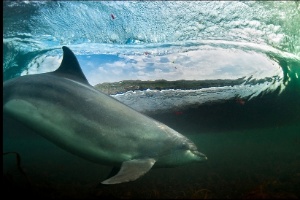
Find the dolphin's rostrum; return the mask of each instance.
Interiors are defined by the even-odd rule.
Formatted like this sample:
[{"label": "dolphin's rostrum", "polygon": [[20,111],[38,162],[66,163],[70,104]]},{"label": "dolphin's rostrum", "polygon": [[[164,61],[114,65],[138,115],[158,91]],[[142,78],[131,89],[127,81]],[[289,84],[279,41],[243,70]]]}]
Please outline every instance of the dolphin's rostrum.
[{"label": "dolphin's rostrum", "polygon": [[21,76],[7,81],[3,83],[3,104],[4,114],[8,114],[12,118],[26,125],[41,135],[67,151],[86,159],[94,162],[120,169],[117,173],[102,182],[104,184],[116,184],[135,180],[145,174],[153,167],[171,167],[193,162],[207,160],[206,156],[198,151],[194,143],[184,136],[167,126],[153,119],[138,112],[109,96],[97,90],[88,83],[75,56],[71,50],[63,46],[63,59],[59,68],[55,71],[41,74]]}]

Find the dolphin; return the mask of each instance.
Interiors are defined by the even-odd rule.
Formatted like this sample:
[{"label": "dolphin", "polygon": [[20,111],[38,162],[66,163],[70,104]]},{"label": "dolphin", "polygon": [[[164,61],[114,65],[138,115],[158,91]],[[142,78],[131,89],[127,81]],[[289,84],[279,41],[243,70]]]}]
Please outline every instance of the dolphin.
[{"label": "dolphin", "polygon": [[32,75],[27,75],[11,79],[3,83],[3,113],[26,126],[68,152],[93,162],[114,167],[110,177],[100,183],[105,184],[115,184],[133,181],[144,175],[153,167],[173,167],[193,162],[205,161],[207,157],[198,151],[196,145],[186,137],[164,124],[138,112],[115,99],[97,90],[89,84],[73,52],[67,47],[63,45],[63,59],[58,69],[52,72]]}]

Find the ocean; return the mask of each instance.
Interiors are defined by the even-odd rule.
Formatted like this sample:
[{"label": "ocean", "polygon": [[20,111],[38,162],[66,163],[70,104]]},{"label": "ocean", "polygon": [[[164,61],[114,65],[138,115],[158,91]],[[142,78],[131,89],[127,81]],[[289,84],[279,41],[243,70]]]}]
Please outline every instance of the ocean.
[{"label": "ocean", "polygon": [[62,59],[62,46],[68,46],[75,54],[89,83],[99,90],[142,113],[162,122],[192,140],[201,152],[207,156],[208,160],[200,164],[196,163],[177,167],[152,169],[136,181],[120,184],[105,186],[101,184],[112,168],[85,160],[62,149],[23,125],[9,119],[3,116],[3,173],[5,194],[12,197],[19,195],[31,197],[56,199],[69,198],[79,199],[118,198],[176,199],[255,198],[300,198],[300,18],[300,7],[298,1],[235,1],[231,2],[199,1],[186,2],[158,1],[151,2],[135,1],[115,2],[98,1],[3,1],[3,82],[20,76],[49,72],[58,68]]}]

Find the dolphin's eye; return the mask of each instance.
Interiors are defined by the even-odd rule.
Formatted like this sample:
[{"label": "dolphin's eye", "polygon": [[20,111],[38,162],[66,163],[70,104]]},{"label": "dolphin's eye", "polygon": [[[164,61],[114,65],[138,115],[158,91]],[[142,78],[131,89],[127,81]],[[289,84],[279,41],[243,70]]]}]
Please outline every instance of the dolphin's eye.
[{"label": "dolphin's eye", "polygon": [[188,149],[189,148],[187,143],[183,143],[178,147],[181,149]]}]

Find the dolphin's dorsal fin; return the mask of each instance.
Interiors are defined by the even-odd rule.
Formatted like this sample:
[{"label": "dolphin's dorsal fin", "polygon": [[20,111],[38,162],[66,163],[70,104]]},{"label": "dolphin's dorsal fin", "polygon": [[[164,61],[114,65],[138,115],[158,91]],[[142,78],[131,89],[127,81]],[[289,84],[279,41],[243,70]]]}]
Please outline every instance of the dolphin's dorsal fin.
[{"label": "dolphin's dorsal fin", "polygon": [[115,184],[132,181],[137,179],[142,176],[150,170],[155,163],[157,161],[151,158],[147,158],[145,159],[135,159],[123,162],[120,170],[116,175],[102,182],[102,184]]},{"label": "dolphin's dorsal fin", "polygon": [[62,47],[63,51],[63,59],[58,69],[53,72],[56,75],[62,76],[68,78],[78,81],[82,83],[89,84],[84,74],[83,73],[81,68],[75,55],[74,54],[68,47],[64,46]]}]

